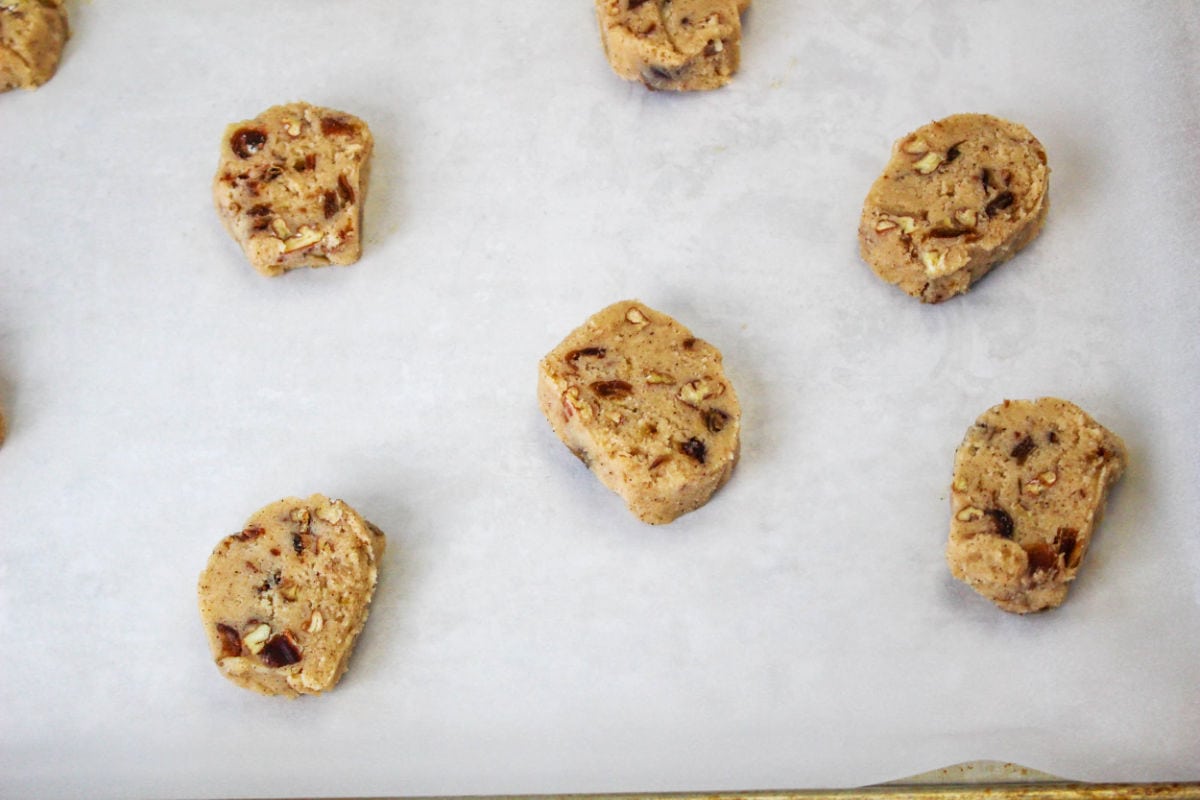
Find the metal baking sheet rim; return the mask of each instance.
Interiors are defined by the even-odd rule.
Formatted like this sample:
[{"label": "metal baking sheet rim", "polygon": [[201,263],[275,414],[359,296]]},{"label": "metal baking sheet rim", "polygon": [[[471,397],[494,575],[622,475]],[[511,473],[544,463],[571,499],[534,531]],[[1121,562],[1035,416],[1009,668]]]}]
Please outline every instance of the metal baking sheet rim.
[{"label": "metal baking sheet rim", "polygon": [[1009,762],[980,760],[958,764],[877,785],[850,789],[766,790],[739,792],[693,792],[506,795],[472,795],[407,797],[399,795],[380,797],[346,797],[339,800],[517,800],[522,797],[540,800],[692,800],[844,800],[851,798],[862,800],[980,800],[984,798],[1003,800],[1139,800],[1143,798],[1170,798],[1174,800],[1200,800],[1200,782],[1100,783],[1084,783],[1071,781]]}]

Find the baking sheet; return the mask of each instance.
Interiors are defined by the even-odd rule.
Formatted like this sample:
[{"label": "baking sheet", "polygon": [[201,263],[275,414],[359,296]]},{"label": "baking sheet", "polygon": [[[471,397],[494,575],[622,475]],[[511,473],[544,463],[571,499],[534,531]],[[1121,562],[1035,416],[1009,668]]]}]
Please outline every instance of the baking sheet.
[{"label": "baking sheet", "polygon": [[[609,72],[588,2],[103,2],[71,4],[74,33],[58,76],[37,92],[0,95],[0,395],[11,424],[0,462],[0,787],[3,797],[345,796],[854,787],[976,758],[1011,761],[1075,780],[1156,781],[1200,779],[1200,539],[1197,535],[1200,366],[1198,5],[1186,2],[757,2],[745,18],[743,68],[731,87],[694,97],[649,93]],[[742,463],[707,507],[664,528],[641,525],[554,438],[533,399],[536,360],[595,309],[629,296],[671,313],[722,350],[745,409]],[[968,424],[995,401],[1050,394],[1073,399],[1126,439],[1132,460],[1066,606],[1029,619],[1002,614],[949,578],[943,559],[952,453]],[[195,580],[213,545],[268,501],[318,491],[346,499],[391,537],[371,618],[344,682],[329,696],[289,702],[238,691],[212,666],[195,607]],[[895,138],[929,120],[962,111],[985,111],[1026,123],[1050,152],[1053,208],[1043,236],[965,297],[927,308],[879,282],[856,256],[858,208]],[[223,125],[293,98],[344,109],[367,119],[376,136],[364,258],[356,265],[260,278],[220,228],[208,194]]]}]

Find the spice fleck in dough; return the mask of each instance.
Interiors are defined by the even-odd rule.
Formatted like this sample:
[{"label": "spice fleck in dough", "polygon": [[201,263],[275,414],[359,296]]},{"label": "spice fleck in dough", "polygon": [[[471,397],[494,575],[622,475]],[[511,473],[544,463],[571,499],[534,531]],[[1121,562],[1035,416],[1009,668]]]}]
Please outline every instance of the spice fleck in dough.
[{"label": "spice fleck in dough", "polygon": [[991,116],[979,114],[960,114],[927,125],[895,142],[889,164],[866,196],[859,229],[860,255],[880,277],[925,302],[936,303],[966,291],[971,285],[1033,240],[1042,228],[1048,208],[1049,169],[1043,145],[1023,126]]},{"label": "spice fleck in dough", "polygon": [[666,523],[702,505],[729,479],[738,457],[741,411],[735,391],[723,372],[721,353],[673,319],[633,299],[611,305],[590,318],[540,361],[538,391],[539,405],[559,438],[595,473],[602,483],[624,499],[632,513],[647,523]]},{"label": "spice fleck in dough", "polygon": [[738,68],[740,55],[741,15],[750,5],[750,0],[596,0],[596,9],[605,53],[614,71],[626,80],[639,80],[650,89],[684,91],[715,89],[728,83]]},{"label": "spice fleck in dough", "polygon": [[255,119],[228,125],[222,140],[220,160],[213,186],[214,201],[225,228],[241,246],[251,264],[264,275],[275,276],[297,267],[353,264],[361,255],[362,208],[374,140],[365,122],[349,114],[300,102],[271,108]]},{"label": "spice fleck in dough", "polygon": [[1027,613],[1059,606],[1077,574],[1103,512],[1108,490],[1120,477],[1127,461],[1124,443],[1073,403],[1051,397],[1034,401],[1006,401],[986,411],[968,431],[956,454],[952,490],[950,534],[946,554],[952,574],[1008,612]]},{"label": "spice fleck in dough", "polygon": [[0,0],[0,92],[16,88],[35,89],[49,80],[56,72],[69,32],[67,13],[62,0]]},{"label": "spice fleck in dough", "polygon": [[354,644],[366,621],[377,581],[378,565],[386,544],[384,534],[344,503],[316,494],[305,500],[289,498],[273,503],[251,517],[242,531],[227,537],[215,548],[199,581],[199,608],[213,654],[220,671],[234,683],[263,694],[292,696],[321,693],[333,687],[345,672]]}]

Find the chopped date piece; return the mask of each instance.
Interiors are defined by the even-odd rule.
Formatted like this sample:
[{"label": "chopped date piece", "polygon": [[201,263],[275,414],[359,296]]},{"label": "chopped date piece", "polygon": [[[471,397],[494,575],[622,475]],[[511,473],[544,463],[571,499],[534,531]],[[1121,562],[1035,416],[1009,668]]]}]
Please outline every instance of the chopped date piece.
[{"label": "chopped date piece", "polygon": [[356,126],[344,119],[336,117],[324,117],[321,121],[321,127],[322,133],[328,136],[335,135],[349,135],[356,132]]},{"label": "chopped date piece", "polygon": [[707,429],[711,432],[718,433],[722,431],[730,420],[730,415],[722,410],[714,408],[705,413],[705,421]]},{"label": "chopped date piece", "polygon": [[264,533],[264,528],[257,526],[250,526],[242,530],[237,536],[238,540],[245,541],[251,540],[262,536]]},{"label": "chopped date piece", "polygon": [[218,623],[216,627],[221,643],[221,658],[231,657],[235,657],[241,654],[242,650],[242,644],[241,637],[236,629],[223,623]]},{"label": "chopped date piece", "polygon": [[986,509],[984,513],[991,517],[994,523],[996,534],[1005,539],[1012,539],[1014,532],[1014,524],[1011,516],[1005,510],[993,508],[994,509]]},{"label": "chopped date piece", "polygon": [[680,445],[681,452],[694,459],[701,464],[705,463],[707,449],[704,443],[695,437],[691,437]]},{"label": "chopped date piece", "polygon": [[603,358],[606,353],[605,348],[599,347],[586,347],[579,349],[573,350],[566,355],[565,360],[573,364],[581,357],[590,357]]},{"label": "chopped date piece", "polygon": [[235,154],[243,159],[247,159],[259,151],[266,144],[267,136],[265,132],[257,129],[249,128],[242,128],[235,132],[230,140],[231,147]]},{"label": "chopped date piece", "polygon": [[338,193],[340,198],[344,204],[349,204],[354,202],[355,198],[355,193],[346,178],[345,174],[339,174],[337,183],[338,187]]},{"label": "chopped date piece", "polygon": [[289,634],[285,632],[274,636],[265,643],[258,656],[267,667],[278,668],[298,663],[302,657],[301,651]]},{"label": "chopped date piece", "polygon": [[336,214],[340,207],[337,196],[333,191],[325,191],[323,195],[323,210],[324,216],[327,220]]},{"label": "chopped date piece", "polygon": [[1058,553],[1050,546],[1042,543],[1038,543],[1025,548],[1028,559],[1028,570],[1031,574],[1040,571],[1047,571],[1055,568],[1058,563]]},{"label": "chopped date piece", "polygon": [[1011,457],[1015,459],[1019,465],[1023,465],[1029,455],[1035,448],[1035,444],[1032,438],[1027,435],[1016,444],[1010,453]]},{"label": "chopped date piece", "polygon": [[1078,530],[1068,527],[1060,527],[1057,532],[1056,538],[1058,550],[1064,557],[1064,562],[1071,567],[1071,558],[1076,546],[1078,534]]},{"label": "chopped date piece", "polygon": [[1012,206],[1015,198],[1011,191],[1004,191],[986,205],[985,210],[985,214],[989,216],[993,215],[998,211],[1005,210]]},{"label": "chopped date piece", "polygon": [[600,381],[592,383],[590,387],[594,393],[603,398],[608,399],[623,399],[629,396],[632,392],[632,386],[628,382],[621,380],[610,380],[608,381]]}]

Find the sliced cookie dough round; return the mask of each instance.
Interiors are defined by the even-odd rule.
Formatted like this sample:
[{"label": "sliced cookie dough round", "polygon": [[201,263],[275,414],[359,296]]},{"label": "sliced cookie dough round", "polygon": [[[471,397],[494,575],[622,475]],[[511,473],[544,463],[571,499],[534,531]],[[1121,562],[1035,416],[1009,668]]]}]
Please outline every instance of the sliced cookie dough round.
[{"label": "sliced cookie dough round", "polygon": [[1033,401],[1006,401],[984,412],[968,431],[956,454],[952,487],[950,534],[945,554],[952,574],[1004,610],[1021,614],[1057,607],[1066,599],[1070,581],[1075,579],[1101,517],[1109,488],[1120,478],[1127,460],[1124,442],[1071,402],[1050,397]]},{"label": "sliced cookie dough round", "polygon": [[865,200],[859,228],[860,250],[862,257],[881,278],[924,302],[937,303],[962,293],[993,268],[1032,241],[1042,229],[1048,208],[1049,167],[1043,146],[1024,126],[992,116],[980,114],[959,114],[927,125],[896,141],[884,173],[875,181]]},{"label": "sliced cookie dough round", "polygon": [[741,15],[750,5],[750,0],[596,0],[596,8],[605,54],[614,71],[624,79],[640,81],[651,90],[693,91],[719,88],[729,82],[738,67],[740,57]]},{"label": "sliced cookie dough round", "polygon": [[49,80],[56,72],[69,32],[67,12],[62,0],[1,0],[0,5],[0,92],[16,88],[35,89]]},{"label": "sliced cookie dough round", "polygon": [[634,299],[616,303],[597,313],[569,335],[539,363],[538,403],[556,434],[609,488],[623,498],[633,514],[649,524],[666,523],[705,504],[716,490],[728,480],[739,456],[741,409],[733,386],[725,375],[720,352],[671,317]]},{"label": "sliced cookie dough round", "polygon": [[316,494],[306,499],[288,498],[266,506],[248,520],[243,530],[219,542],[199,580],[199,608],[213,656],[221,672],[234,683],[263,694],[292,696],[321,693],[335,686],[345,671],[356,640],[365,623],[377,581],[379,562],[386,544],[384,534],[345,503]]},{"label": "sliced cookie dough round", "polygon": [[362,242],[362,210],[374,140],[365,121],[347,113],[299,102],[270,108],[254,119],[231,124],[226,128],[213,187],[214,202],[224,227],[241,247],[252,266],[266,276],[276,276],[294,268],[352,264],[360,258]]}]

